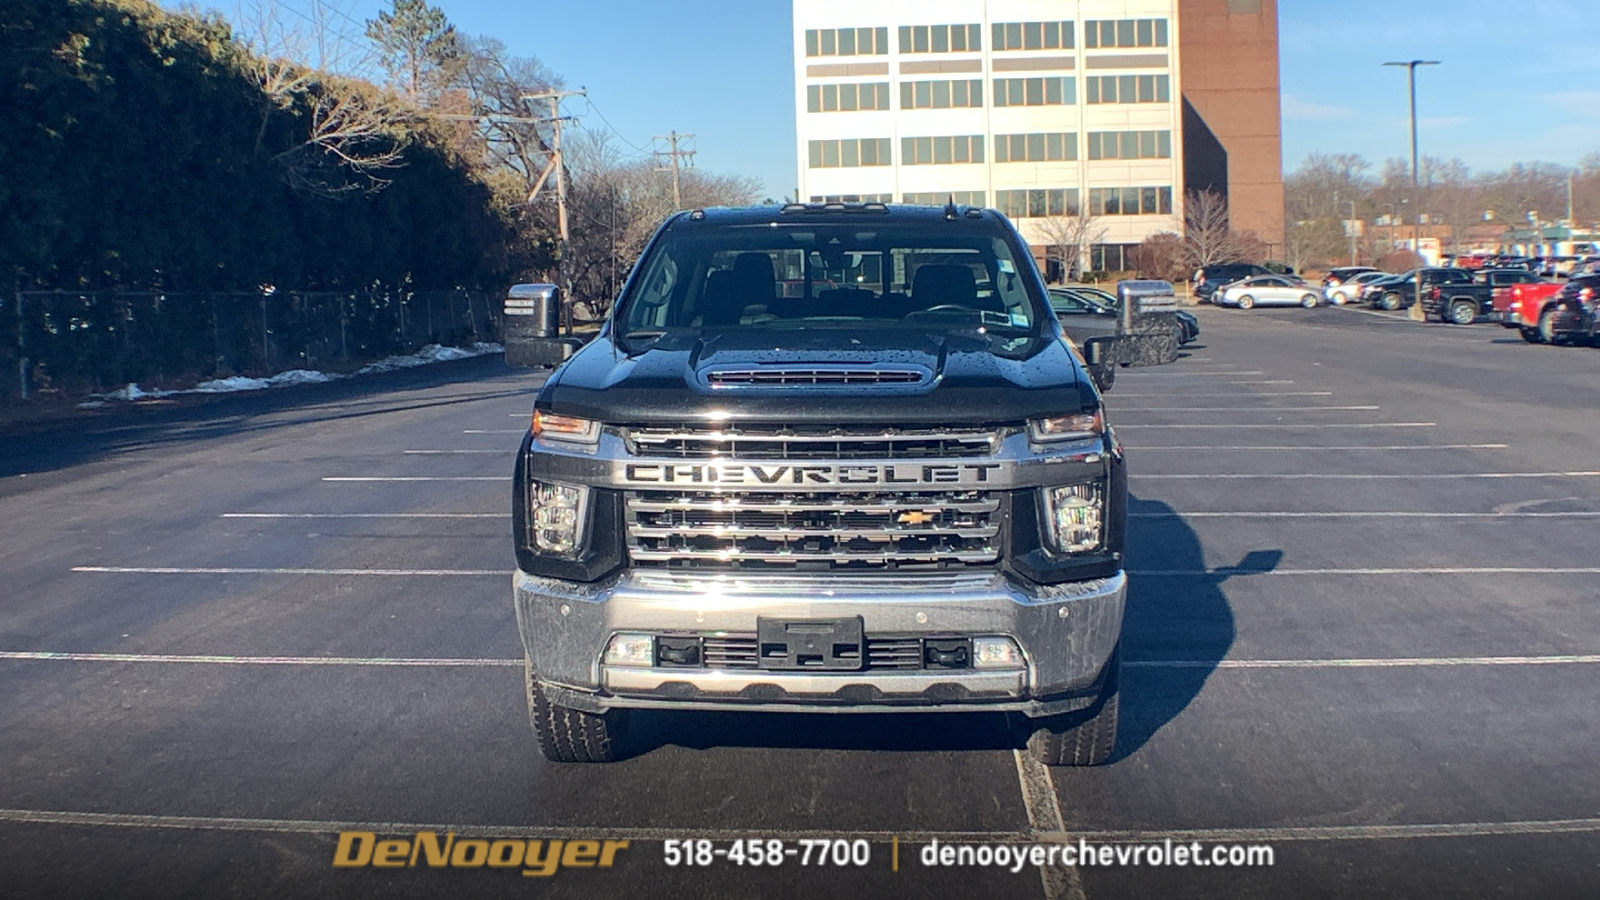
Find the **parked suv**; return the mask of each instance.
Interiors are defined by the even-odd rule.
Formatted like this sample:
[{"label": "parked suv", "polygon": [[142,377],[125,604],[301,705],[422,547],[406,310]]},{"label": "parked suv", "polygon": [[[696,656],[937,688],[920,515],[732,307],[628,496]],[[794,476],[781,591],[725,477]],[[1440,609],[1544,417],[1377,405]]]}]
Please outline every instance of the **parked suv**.
[{"label": "parked suv", "polygon": [[1004,216],[969,208],[793,205],[675,214],[652,237],[599,336],[554,372],[535,400],[532,425],[517,456],[513,489],[514,605],[525,656],[529,714],[543,754],[558,761],[608,761],[625,754],[621,738],[631,710],[1004,713],[1025,723],[1029,751],[1047,764],[1094,764],[1107,760],[1116,736],[1125,576],[1126,469],[1098,391],[1062,334],[1026,244]]},{"label": "parked suv", "polygon": [[1202,267],[1197,270],[1192,280],[1192,294],[1198,302],[1210,302],[1219,288],[1253,276],[1278,274],[1263,266],[1250,264],[1217,264]]}]

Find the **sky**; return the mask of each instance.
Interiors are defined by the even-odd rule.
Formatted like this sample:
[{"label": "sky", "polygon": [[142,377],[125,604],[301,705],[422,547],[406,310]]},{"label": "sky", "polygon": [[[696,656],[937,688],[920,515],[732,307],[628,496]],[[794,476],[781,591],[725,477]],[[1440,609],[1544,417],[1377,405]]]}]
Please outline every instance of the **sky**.
[{"label": "sky", "polygon": [[[1410,155],[1406,70],[1381,66],[1387,60],[1430,59],[1442,64],[1417,70],[1421,153],[1462,160],[1475,170],[1496,169],[1521,160],[1571,164],[1600,149],[1600,56],[1593,41],[1600,32],[1600,1],[1574,0],[1279,0],[1280,58],[1285,169],[1294,170],[1310,152],[1361,153],[1378,168],[1384,158]],[[695,164],[706,170],[757,177],[776,200],[793,194],[796,175],[790,0],[590,0],[576,3],[541,0],[432,0],[461,32],[499,37],[515,55],[536,57],[573,87],[587,87],[590,99],[574,98],[566,110],[588,127],[613,130],[626,153],[648,153],[655,135],[694,133]],[[389,0],[329,0],[353,23],[373,17]]]}]

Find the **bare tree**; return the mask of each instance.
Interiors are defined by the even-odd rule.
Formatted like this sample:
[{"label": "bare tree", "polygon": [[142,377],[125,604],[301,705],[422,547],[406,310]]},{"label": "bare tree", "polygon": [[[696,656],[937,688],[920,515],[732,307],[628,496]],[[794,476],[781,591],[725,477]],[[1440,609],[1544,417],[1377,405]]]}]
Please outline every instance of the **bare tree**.
[{"label": "bare tree", "polygon": [[1053,216],[1037,220],[1034,227],[1045,238],[1047,259],[1054,259],[1060,264],[1064,280],[1069,281],[1077,280],[1089,265],[1089,254],[1092,246],[1104,240],[1107,230],[1098,217],[1081,205],[1074,213],[1063,216]]},{"label": "bare tree", "polygon": [[292,138],[273,147],[273,157],[283,168],[285,181],[298,190],[327,195],[378,190],[389,183],[384,173],[402,164],[408,127],[415,119],[395,99],[361,79],[341,73],[361,71],[369,59],[331,21],[340,11],[318,0],[311,0],[303,16],[291,22],[279,0],[255,0],[239,10],[242,39],[249,52],[248,66],[266,98],[256,139],[256,152],[267,152],[267,138],[274,119],[285,119],[293,125]]},{"label": "bare tree", "polygon": [[1248,239],[1231,228],[1227,199],[1215,191],[1198,191],[1189,193],[1184,209],[1185,229],[1184,239],[1189,264],[1197,268],[1209,265],[1250,261],[1260,239]]}]

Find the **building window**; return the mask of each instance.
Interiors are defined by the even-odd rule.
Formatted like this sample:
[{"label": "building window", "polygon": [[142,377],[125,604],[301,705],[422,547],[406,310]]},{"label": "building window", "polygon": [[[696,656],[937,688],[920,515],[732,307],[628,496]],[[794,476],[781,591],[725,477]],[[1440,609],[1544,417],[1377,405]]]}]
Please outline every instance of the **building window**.
[{"label": "building window", "polygon": [[1076,133],[1032,133],[995,135],[995,163],[1071,161],[1078,158]]},{"label": "building window", "polygon": [[982,79],[965,80],[900,82],[901,106],[902,110],[960,108],[981,108],[983,104]]},{"label": "building window", "polygon": [[868,28],[808,29],[805,34],[807,57],[887,55],[889,52],[888,29],[884,27]]},{"label": "building window", "polygon": [[996,208],[1010,218],[1039,218],[1077,215],[1079,211],[1079,193],[1077,188],[1002,190],[996,192]]},{"label": "building window", "polygon": [[808,113],[822,112],[890,110],[890,84],[886,83],[855,83],[808,85],[807,90]]},{"label": "building window", "polygon": [[812,203],[893,203],[892,194],[844,194],[842,195],[812,195],[808,200]]},{"label": "building window", "polygon": [[922,53],[978,52],[982,50],[980,24],[966,24],[900,26],[898,32],[900,54]]},{"label": "building window", "polygon": [[995,51],[1074,49],[1074,23],[1070,21],[1049,21],[1045,22],[1028,22],[994,23],[991,28],[991,48]]},{"label": "building window", "polygon": [[1124,19],[1120,20],[1090,20],[1085,22],[1085,35],[1084,46],[1089,49],[1106,48],[1168,47],[1168,22],[1164,19]]},{"label": "building window", "polygon": [[1000,78],[994,80],[994,107],[1004,107],[1059,105],[1076,104],[1075,83],[1074,77],[1046,77],[1042,78]]},{"label": "building window", "polygon": [[986,207],[986,193],[982,191],[948,191],[946,192],[927,192],[907,193],[903,195],[903,202],[907,204],[943,206],[952,201],[959,206]]},{"label": "building window", "polygon": [[1088,136],[1088,160],[1112,159],[1170,159],[1172,155],[1171,131],[1125,131],[1121,132],[1091,132]]},{"label": "building window", "polygon": [[1138,245],[1128,244],[1095,244],[1090,247],[1090,270],[1104,272],[1129,271],[1138,268],[1134,263],[1134,251]]},{"label": "building window", "polygon": [[1086,99],[1089,104],[1142,103],[1171,103],[1169,75],[1112,75],[1108,76],[1091,76],[1086,79]]},{"label": "building window", "polygon": [[1089,190],[1088,212],[1092,215],[1170,215],[1172,211],[1172,187],[1120,187],[1116,188],[1093,188]]},{"label": "building window", "polygon": [[902,165],[957,164],[984,163],[984,139],[982,135],[962,135],[958,136],[902,137]]},{"label": "building window", "polygon": [[809,168],[847,168],[891,165],[891,140],[887,138],[877,139],[853,139],[809,141]]}]

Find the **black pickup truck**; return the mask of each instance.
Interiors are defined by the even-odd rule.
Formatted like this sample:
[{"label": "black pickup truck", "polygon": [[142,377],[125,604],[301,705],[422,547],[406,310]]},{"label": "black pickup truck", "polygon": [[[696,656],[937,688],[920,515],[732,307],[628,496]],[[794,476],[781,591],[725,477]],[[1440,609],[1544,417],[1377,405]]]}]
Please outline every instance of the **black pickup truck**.
[{"label": "black pickup truck", "polygon": [[516,462],[513,488],[514,606],[525,655],[528,708],[541,751],[553,760],[600,762],[624,756],[623,729],[631,710],[1007,713],[1032,753],[1047,764],[1094,764],[1107,760],[1115,740],[1124,602],[1125,465],[1096,387],[1064,338],[1028,248],[1009,222],[994,211],[873,204],[792,205],[676,213],[652,237],[599,336],[556,370],[540,392]]},{"label": "black pickup truck", "polygon": [[[1418,271],[1414,269],[1389,278],[1373,282],[1363,291],[1363,299],[1378,308],[1391,311],[1411,307],[1417,301]],[[1441,267],[1425,267],[1420,270],[1420,285],[1425,304],[1431,289],[1435,287],[1469,285],[1473,283],[1473,276],[1470,270]]]},{"label": "black pickup truck", "polygon": [[1441,279],[1430,287],[1425,285],[1423,295],[1423,307],[1427,316],[1436,317],[1445,323],[1461,325],[1471,324],[1483,317],[1493,318],[1496,314],[1493,300],[1496,291],[1518,284],[1534,283],[1541,280],[1536,274],[1525,269],[1451,270],[1442,271],[1464,271],[1469,273],[1471,281]]}]

